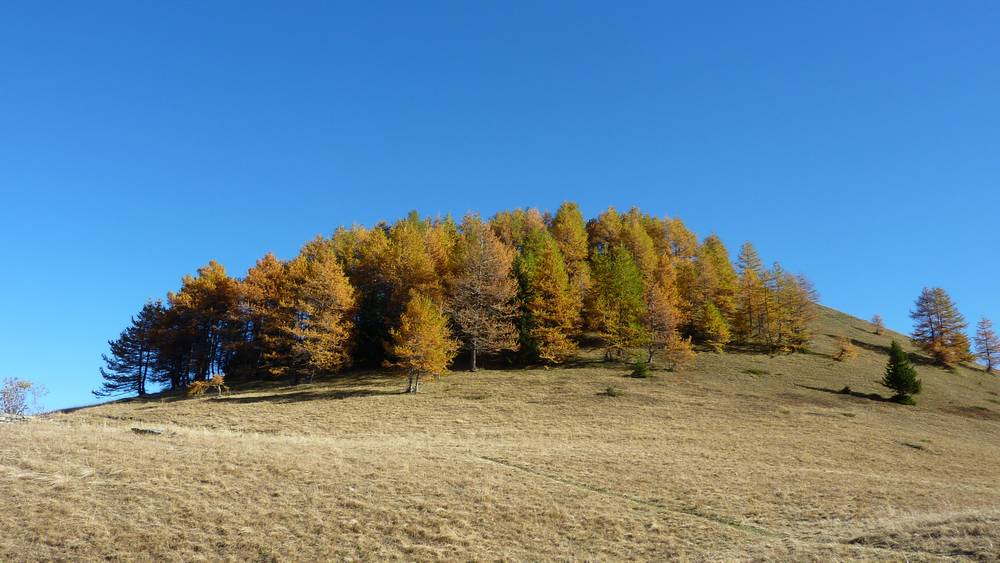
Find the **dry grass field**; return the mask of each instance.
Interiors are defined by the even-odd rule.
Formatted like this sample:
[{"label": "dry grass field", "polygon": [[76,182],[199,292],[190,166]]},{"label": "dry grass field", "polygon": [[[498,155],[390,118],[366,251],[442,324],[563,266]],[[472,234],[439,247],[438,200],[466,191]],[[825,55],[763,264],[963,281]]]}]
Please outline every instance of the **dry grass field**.
[{"label": "dry grass field", "polygon": [[[873,335],[867,323],[824,309],[810,353],[785,356],[701,353],[691,368],[645,380],[626,378],[627,367],[587,359],[567,368],[455,373],[427,384],[418,396],[399,394],[406,382],[384,374],[351,374],[307,385],[242,388],[224,397],[135,399],[0,426],[0,551],[1,561],[58,560],[238,561],[333,560],[849,560],[912,561],[1000,559],[1000,378],[969,368],[948,372],[926,365],[917,366],[925,387],[914,408],[859,396],[868,393],[890,394],[878,384],[890,337]],[[848,335],[858,343],[859,357],[843,364],[832,359],[836,335]],[[164,435],[138,435],[131,427],[164,428]],[[624,394],[609,397],[607,387],[619,387]],[[848,384],[856,395],[835,393]]]}]

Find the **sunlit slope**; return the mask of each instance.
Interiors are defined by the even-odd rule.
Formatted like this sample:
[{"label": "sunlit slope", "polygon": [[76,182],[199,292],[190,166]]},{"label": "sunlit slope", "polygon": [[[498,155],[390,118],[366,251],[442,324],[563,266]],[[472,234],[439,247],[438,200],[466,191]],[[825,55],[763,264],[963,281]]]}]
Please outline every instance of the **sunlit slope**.
[{"label": "sunlit slope", "polygon": [[[863,396],[891,394],[878,384],[891,335],[874,336],[868,323],[825,308],[817,321],[817,336],[808,353],[783,356],[701,353],[691,368],[645,380],[626,379],[627,367],[600,362],[596,351],[565,368],[456,373],[426,385],[418,396],[400,394],[406,382],[385,373],[352,374],[296,388],[275,384],[236,389],[229,396],[194,399],[171,397],[123,401],[0,429],[0,560],[64,559],[242,560],[393,559],[760,559],[829,560],[833,558],[885,560],[997,559],[1000,535],[1000,379],[966,367],[950,372],[919,363],[925,391],[911,408]],[[831,358],[841,334],[856,340],[859,356],[844,364]],[[131,427],[166,429],[160,436],[134,434]],[[608,386],[622,389],[620,397],[607,396]],[[837,394],[846,384],[854,395]]]}]

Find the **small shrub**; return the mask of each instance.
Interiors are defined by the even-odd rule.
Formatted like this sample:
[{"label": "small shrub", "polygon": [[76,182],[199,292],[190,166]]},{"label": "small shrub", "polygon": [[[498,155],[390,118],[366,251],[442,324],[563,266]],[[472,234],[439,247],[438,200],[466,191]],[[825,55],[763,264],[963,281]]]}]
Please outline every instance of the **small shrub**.
[{"label": "small shrub", "polygon": [[852,393],[852,391],[850,387],[845,385],[839,392],[841,394],[846,394],[848,395]]},{"label": "small shrub", "polygon": [[634,378],[648,378],[652,376],[650,365],[648,363],[639,361],[634,364],[633,369],[630,375]]},{"label": "small shrub", "polygon": [[609,386],[605,392],[606,395],[612,397],[619,397],[625,394],[624,390],[620,388],[612,386]]},{"label": "small shrub", "polygon": [[198,380],[191,383],[186,387],[187,396],[191,397],[203,395],[208,389],[211,384],[207,381]]},{"label": "small shrub", "polygon": [[843,362],[853,358],[857,356],[857,350],[851,339],[847,337],[840,337],[838,340],[838,351],[834,358],[835,360]]},{"label": "small shrub", "polygon": [[759,376],[766,375],[770,375],[770,372],[766,370],[754,368],[750,368],[743,371],[743,373],[751,375]]}]

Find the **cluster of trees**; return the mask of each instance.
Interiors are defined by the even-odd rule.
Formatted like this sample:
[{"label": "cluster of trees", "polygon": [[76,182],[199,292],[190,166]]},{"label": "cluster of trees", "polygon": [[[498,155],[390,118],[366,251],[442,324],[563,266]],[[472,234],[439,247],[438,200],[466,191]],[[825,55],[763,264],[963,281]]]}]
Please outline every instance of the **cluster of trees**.
[{"label": "cluster of trees", "polygon": [[974,338],[975,350],[972,350],[966,331],[968,324],[949,295],[941,287],[923,288],[910,315],[914,322],[914,328],[911,337],[915,344],[928,354],[939,364],[945,366],[953,366],[959,363],[978,359],[985,363],[987,372],[992,373],[1000,357],[1000,341],[990,320],[984,317],[979,321]]},{"label": "cluster of trees", "polygon": [[296,257],[285,262],[267,253],[239,280],[214,261],[183,278],[180,289],[163,300],[148,302],[111,346],[98,395],[145,394],[151,386],[178,388],[220,372],[235,378],[286,376],[297,382],[352,365],[396,367],[410,375],[410,390],[417,391],[421,374],[441,373],[463,349],[474,371],[482,354],[513,363],[561,363],[573,356],[583,335],[596,335],[604,344],[606,357],[623,359],[640,351],[644,362],[659,360],[672,367],[690,360],[694,343],[720,350],[735,345],[774,352],[798,350],[807,344],[816,295],[808,279],[786,272],[778,263],[766,269],[751,244],[744,244],[734,266],[722,241],[714,234],[701,241],[678,219],[654,217],[634,209],[622,214],[612,208],[587,222],[576,204],[564,203],[554,215],[527,208],[501,212],[486,221],[473,213],[458,223],[449,218],[423,218],[414,213],[392,224],[338,229],[331,238],[319,237],[307,243]]}]

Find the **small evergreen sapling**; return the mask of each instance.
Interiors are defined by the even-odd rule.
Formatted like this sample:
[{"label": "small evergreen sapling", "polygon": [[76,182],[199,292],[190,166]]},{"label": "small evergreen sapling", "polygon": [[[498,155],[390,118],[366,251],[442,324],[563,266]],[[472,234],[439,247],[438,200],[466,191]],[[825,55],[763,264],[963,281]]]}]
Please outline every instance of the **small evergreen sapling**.
[{"label": "small evergreen sapling", "polygon": [[912,396],[920,393],[922,385],[906,353],[898,343],[894,340],[891,345],[890,354],[882,384],[897,393],[891,400],[903,404],[914,404]]}]

